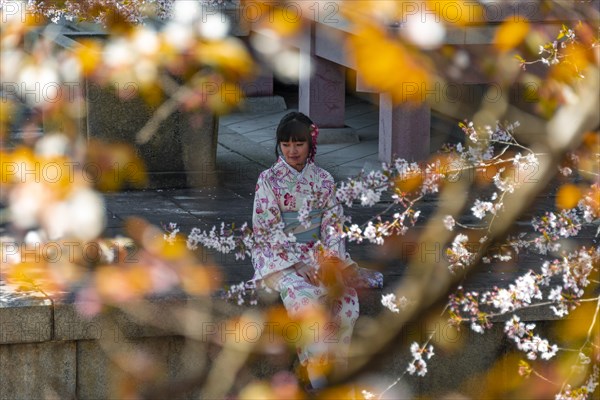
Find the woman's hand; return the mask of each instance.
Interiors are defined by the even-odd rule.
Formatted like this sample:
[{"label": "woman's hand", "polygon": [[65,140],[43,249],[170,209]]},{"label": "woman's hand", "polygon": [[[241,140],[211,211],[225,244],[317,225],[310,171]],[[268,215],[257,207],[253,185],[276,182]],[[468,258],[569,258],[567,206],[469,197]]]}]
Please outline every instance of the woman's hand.
[{"label": "woman's hand", "polygon": [[319,281],[316,270],[312,267],[302,262],[298,262],[292,266],[296,269],[297,275],[301,276],[306,282],[315,286],[319,286]]}]

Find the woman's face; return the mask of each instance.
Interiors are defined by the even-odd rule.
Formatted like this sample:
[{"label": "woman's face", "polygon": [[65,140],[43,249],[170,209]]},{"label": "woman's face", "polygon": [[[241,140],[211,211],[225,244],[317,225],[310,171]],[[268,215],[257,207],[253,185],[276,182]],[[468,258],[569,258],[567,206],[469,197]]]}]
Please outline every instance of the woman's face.
[{"label": "woman's face", "polygon": [[284,158],[287,163],[298,171],[301,171],[304,167],[306,163],[309,153],[309,144],[307,141],[303,142],[293,141],[291,140],[287,142],[280,142],[280,147],[282,154]]}]

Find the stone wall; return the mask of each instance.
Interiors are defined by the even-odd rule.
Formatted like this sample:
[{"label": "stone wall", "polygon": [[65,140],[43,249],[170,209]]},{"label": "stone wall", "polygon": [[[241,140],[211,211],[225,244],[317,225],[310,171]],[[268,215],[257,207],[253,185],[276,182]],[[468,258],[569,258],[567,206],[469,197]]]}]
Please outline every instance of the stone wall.
[{"label": "stone wall", "polygon": [[[32,299],[0,304],[0,399],[68,398],[87,399],[126,398],[141,390],[145,398],[174,399],[211,398],[200,389],[223,344],[206,327],[219,325],[229,317],[238,315],[250,309],[210,300],[175,297],[122,304],[120,309],[106,312],[89,319],[82,317],[71,303]],[[429,364],[427,379],[405,376],[402,386],[414,395],[452,391],[476,394],[482,390],[476,379],[480,373],[497,364],[510,346],[502,334],[503,323],[499,323],[484,336],[465,329],[458,332],[447,326],[429,326],[409,327],[390,350],[379,356],[376,375],[388,384],[402,374],[411,358],[408,349],[413,341],[423,342],[422,333],[438,328],[436,343],[440,340],[447,344],[447,348],[436,346],[436,354]],[[291,370],[293,359],[290,355],[257,355],[249,356],[247,365],[237,373],[227,372],[234,381],[234,390],[239,390],[252,379],[270,378],[277,370]],[[373,326],[373,317],[380,312],[390,313],[379,305],[381,291],[366,291],[361,294],[361,317],[357,325],[356,334],[369,329],[386,329]],[[231,331],[225,331],[225,341],[242,341]],[[188,316],[185,323],[178,317],[184,314]],[[391,391],[391,397],[399,393]],[[511,370],[505,374],[517,373]]]}]

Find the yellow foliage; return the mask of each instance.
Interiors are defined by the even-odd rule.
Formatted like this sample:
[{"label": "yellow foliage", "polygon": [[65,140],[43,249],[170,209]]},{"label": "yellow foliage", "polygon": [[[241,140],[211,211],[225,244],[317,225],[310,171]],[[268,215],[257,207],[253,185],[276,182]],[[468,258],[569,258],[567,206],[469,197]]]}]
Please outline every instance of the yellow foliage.
[{"label": "yellow foliage", "polygon": [[317,399],[324,400],[352,400],[356,399],[356,394],[352,385],[342,385],[329,388],[328,388],[318,395]]},{"label": "yellow foliage", "polygon": [[86,176],[88,181],[92,182],[100,191],[114,191],[126,186],[130,185],[136,188],[142,188],[146,186],[147,182],[147,175],[145,166],[142,160],[137,154],[131,145],[123,143],[106,143],[95,140],[89,142],[87,149],[87,161],[85,170],[83,172]]},{"label": "yellow foliage", "polygon": [[11,121],[12,116],[14,113],[15,106],[13,101],[6,99],[2,98],[0,101],[1,102],[0,107],[0,140],[2,140],[7,136],[8,132],[8,127]]},{"label": "yellow foliage", "polygon": [[512,50],[524,40],[530,29],[530,25],[529,22],[523,19],[512,19],[504,21],[500,26],[496,32],[494,43],[495,47],[501,52],[506,52]]},{"label": "yellow foliage", "polygon": [[83,74],[87,76],[91,74],[95,71],[99,64],[102,60],[102,48],[98,42],[93,40],[81,40],[81,46],[77,46],[74,51],[75,56],[79,63],[81,67]]},{"label": "yellow foliage", "polygon": [[576,79],[584,77],[583,72],[588,66],[592,57],[591,51],[586,47],[577,43],[575,43],[568,46],[567,47],[562,54],[563,58],[559,63],[551,66],[549,77],[560,82],[572,83]]},{"label": "yellow foliage", "polygon": [[[363,19],[366,21],[373,21],[380,20],[384,18],[391,20],[397,19],[400,20],[403,16],[403,11],[407,11],[405,6],[403,7],[402,2],[397,0],[355,0],[357,1],[345,2],[342,3],[342,10],[345,15],[352,19]],[[412,12],[412,8],[409,7],[411,12]]]},{"label": "yellow foliage", "polygon": [[[567,347],[574,348],[579,347],[585,341],[590,328],[590,322],[592,321],[595,311],[596,303],[592,302],[585,302],[571,312],[568,319],[559,320],[554,327],[558,340],[564,343],[570,343]],[[596,320],[595,329],[592,329],[593,332],[598,330],[598,320]]]},{"label": "yellow foliage", "polygon": [[27,290],[43,291],[44,294],[53,295],[57,293],[61,288],[57,281],[52,274],[46,261],[42,256],[39,251],[36,251],[21,255],[21,262],[11,267],[6,275],[7,282],[12,285]]},{"label": "yellow foliage", "polygon": [[583,141],[584,144],[590,151],[595,152],[600,152],[600,132],[591,132],[591,131],[584,134]]},{"label": "yellow foliage", "polygon": [[[499,360],[487,371],[478,376],[474,376],[471,380],[471,385],[476,388],[478,398],[493,399],[520,399],[524,398],[531,399],[546,399],[554,396],[557,388],[534,376],[530,376],[534,369],[538,368],[538,365],[533,366],[523,360],[523,353],[519,353],[513,352],[508,354]],[[548,371],[550,375],[551,370]]]},{"label": "yellow foliage", "polygon": [[574,208],[582,197],[582,193],[581,189],[577,186],[573,184],[565,184],[559,188],[556,198],[556,204],[557,208],[562,209],[569,209]]},{"label": "yellow foliage", "polygon": [[[461,26],[476,23],[482,21],[483,15],[483,11],[479,3],[467,0],[455,0],[451,1],[445,0],[427,0],[427,4],[422,6],[424,11],[433,10],[444,22]],[[403,7],[403,9],[408,9],[408,7]],[[407,2],[410,4],[415,2]]]},{"label": "yellow foliage", "polygon": [[423,178],[421,173],[416,172],[401,176],[398,176],[395,181],[395,185],[397,190],[401,191],[403,193],[410,193],[419,189],[421,186]]},{"label": "yellow foliage", "polygon": [[199,62],[220,71],[227,76],[242,78],[251,74],[253,70],[253,62],[249,53],[239,40],[230,37],[223,40],[217,41],[199,42],[194,50],[194,55]]},{"label": "yellow foliage", "polygon": [[424,90],[431,86],[431,78],[427,69],[429,62],[425,57],[401,44],[397,39],[395,40],[386,35],[380,27],[365,25],[360,27],[356,35],[352,35],[347,43],[355,58],[359,75],[364,81],[366,85],[382,92],[389,92],[395,104],[405,102],[420,103],[425,100]]}]

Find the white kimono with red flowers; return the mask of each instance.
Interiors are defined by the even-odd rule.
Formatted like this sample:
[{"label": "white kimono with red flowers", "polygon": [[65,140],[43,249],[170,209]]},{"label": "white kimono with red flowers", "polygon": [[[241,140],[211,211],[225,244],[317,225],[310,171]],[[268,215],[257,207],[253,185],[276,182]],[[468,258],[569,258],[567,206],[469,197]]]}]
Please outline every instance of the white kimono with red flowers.
[{"label": "white kimono with red flowers", "polygon": [[259,280],[275,272],[285,270],[300,261],[310,264],[316,252],[314,242],[296,243],[293,237],[284,232],[282,213],[300,211],[307,197],[313,199],[313,208],[323,210],[320,229],[320,241],[325,250],[343,260],[348,259],[344,241],[341,237],[342,229],[341,219],[344,209],[335,201],[335,184],[331,174],[309,161],[300,173],[289,165],[280,157],[274,165],[260,174],[256,187],[253,216],[253,230],[256,244],[251,252],[255,273],[254,280]]},{"label": "white kimono with red flowers", "polygon": [[337,299],[328,299],[328,289],[321,283],[314,285],[307,282],[291,267],[299,261],[318,267],[315,261],[317,250],[314,241],[309,240],[296,243],[295,237],[284,232],[284,222],[283,213],[298,212],[303,206],[304,200],[308,197],[315,199],[312,206],[323,211],[319,229],[321,243],[325,251],[349,263],[351,259],[346,254],[344,241],[340,235],[342,228],[341,220],[342,208],[335,200],[334,181],[329,173],[309,161],[300,173],[281,158],[269,169],[260,174],[256,188],[253,217],[253,228],[255,244],[253,250],[254,280],[264,280],[268,286],[278,291],[289,315],[293,318],[302,318],[302,315],[329,315],[330,323],[316,325],[318,332],[306,332],[302,337],[308,340],[298,344],[298,356],[303,365],[309,362],[323,363],[328,361],[333,353],[336,360],[344,360],[347,356],[354,326],[359,314],[359,301],[356,289],[347,286]]}]

